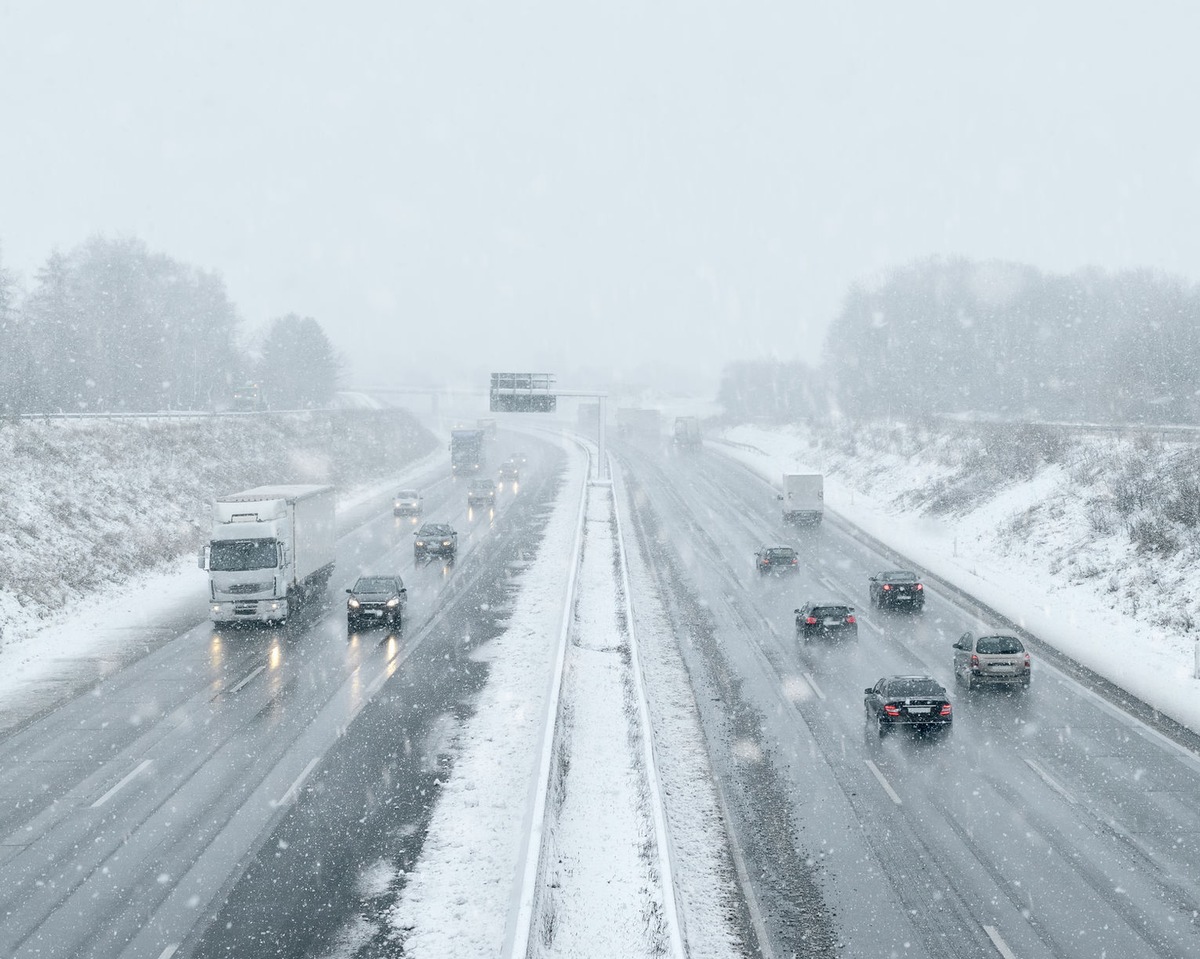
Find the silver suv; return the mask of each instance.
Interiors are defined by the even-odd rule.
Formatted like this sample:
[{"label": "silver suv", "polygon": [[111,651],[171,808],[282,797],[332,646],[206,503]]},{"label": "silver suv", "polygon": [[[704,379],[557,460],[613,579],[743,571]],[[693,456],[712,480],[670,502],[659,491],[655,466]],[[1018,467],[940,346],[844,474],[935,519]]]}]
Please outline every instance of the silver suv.
[{"label": "silver suv", "polygon": [[956,680],[964,684],[968,691],[978,685],[993,685],[1028,689],[1031,679],[1031,665],[1030,656],[1020,639],[1011,633],[1000,633],[976,636],[969,632],[964,634],[954,645],[954,672]]}]

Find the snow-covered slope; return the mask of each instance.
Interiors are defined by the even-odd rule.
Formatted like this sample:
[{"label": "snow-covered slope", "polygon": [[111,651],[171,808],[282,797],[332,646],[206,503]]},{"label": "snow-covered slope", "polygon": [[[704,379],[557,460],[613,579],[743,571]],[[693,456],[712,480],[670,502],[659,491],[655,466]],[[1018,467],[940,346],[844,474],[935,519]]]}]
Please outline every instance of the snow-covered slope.
[{"label": "snow-covered slope", "polygon": [[915,563],[972,594],[1080,662],[1192,729],[1200,730],[1200,680],[1194,678],[1200,609],[1200,453],[1192,446],[1153,438],[1073,435],[1060,430],[997,426],[921,429],[897,425],[821,431],[798,427],[766,428],[746,425],[728,429],[715,448],[744,461],[778,486],[783,472],[823,472],[826,476],[826,505]]},{"label": "snow-covered slope", "polygon": [[264,483],[329,482],[345,490],[392,474],[435,446],[437,440],[403,410],[256,416],[179,418],[166,420],[19,420],[0,423],[0,630],[6,642],[16,639],[72,606],[78,598],[136,574],[176,567],[181,555],[194,553],[209,527],[211,499],[221,494]]}]

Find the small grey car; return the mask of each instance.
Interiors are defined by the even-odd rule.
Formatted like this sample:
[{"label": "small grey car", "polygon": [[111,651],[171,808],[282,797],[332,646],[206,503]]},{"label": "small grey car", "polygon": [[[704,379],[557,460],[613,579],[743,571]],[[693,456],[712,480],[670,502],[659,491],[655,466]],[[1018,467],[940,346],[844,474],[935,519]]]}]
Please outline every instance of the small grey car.
[{"label": "small grey car", "polygon": [[977,686],[988,685],[1028,689],[1031,681],[1031,662],[1029,654],[1019,637],[1010,633],[997,633],[975,636],[968,631],[954,645],[954,672],[956,680],[970,690]]}]

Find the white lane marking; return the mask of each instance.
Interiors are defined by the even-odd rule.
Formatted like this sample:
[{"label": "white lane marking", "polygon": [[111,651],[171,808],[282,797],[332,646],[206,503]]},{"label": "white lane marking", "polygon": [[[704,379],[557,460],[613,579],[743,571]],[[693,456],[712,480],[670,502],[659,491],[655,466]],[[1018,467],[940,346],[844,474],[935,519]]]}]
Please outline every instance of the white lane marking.
[{"label": "white lane marking", "polygon": [[808,684],[819,699],[824,700],[827,698],[818,685],[813,675],[805,671],[802,675]]},{"label": "white lane marking", "polygon": [[93,803],[91,808],[97,808],[103,805],[127,784],[135,778],[147,767],[151,764],[151,760],[147,759],[141,762],[137,767],[122,779],[107,792]]},{"label": "white lane marking", "polygon": [[236,693],[251,681],[258,675],[266,669],[266,663],[259,665],[259,666],[243,678],[228,691],[231,693]]},{"label": "white lane marking", "polygon": [[277,806],[283,806],[294,798],[301,786],[318,762],[320,757],[318,756],[311,759],[300,774],[280,799],[274,804]]},{"label": "white lane marking", "polygon": [[873,761],[866,758],[865,763],[891,799],[897,805],[902,805],[902,801]]},{"label": "white lane marking", "polygon": [[178,948],[179,944],[175,943],[167,946],[157,959],[170,959],[174,955]]},{"label": "white lane marking", "polygon": [[1048,785],[1070,803],[1074,804],[1077,802],[1075,798],[1047,772],[1038,764],[1029,758],[1024,758],[1024,762]]},{"label": "white lane marking", "polygon": [[838,586],[833,581],[826,577],[820,576],[817,581],[834,593],[838,593]]},{"label": "white lane marking", "polygon": [[996,928],[989,925],[984,925],[983,928],[986,933],[999,954],[1005,959],[1016,959],[1015,955],[1005,942]]},{"label": "white lane marking", "polygon": [[876,631],[878,634],[883,635],[884,629],[872,621],[868,620],[858,620],[864,623],[870,628]]}]

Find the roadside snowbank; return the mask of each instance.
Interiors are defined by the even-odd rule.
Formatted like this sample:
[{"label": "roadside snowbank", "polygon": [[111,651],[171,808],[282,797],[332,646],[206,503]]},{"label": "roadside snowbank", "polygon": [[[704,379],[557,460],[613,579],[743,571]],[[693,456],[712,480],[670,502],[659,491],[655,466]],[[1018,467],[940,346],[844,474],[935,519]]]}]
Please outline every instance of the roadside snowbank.
[{"label": "roadside snowbank", "polygon": [[[1187,727],[1200,732],[1200,681],[1193,677],[1197,634],[1189,630],[1200,574],[1188,549],[1167,557],[1139,552],[1125,527],[1103,514],[1112,495],[1113,478],[1101,465],[1140,454],[1129,442],[1113,438],[1077,441],[1058,453],[1056,462],[1029,469],[1028,474],[990,489],[964,490],[955,486],[956,470],[930,445],[896,451],[893,444],[860,440],[851,444],[802,429],[741,426],[724,431],[725,442],[709,443],[710,449],[739,460],[778,487],[785,472],[820,472],[826,475],[826,506],[909,560],[976,597],[1045,641]],[[954,510],[938,513],[916,504],[959,504]]]}]

